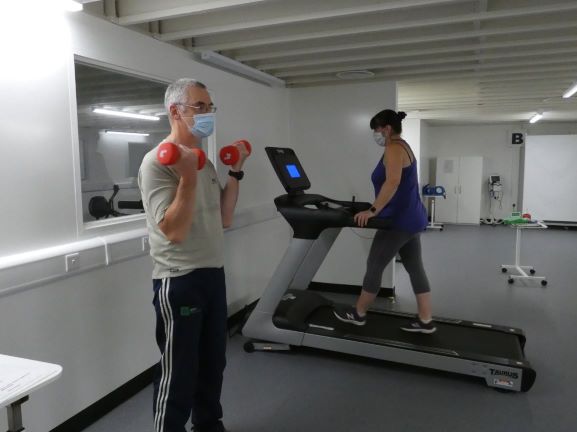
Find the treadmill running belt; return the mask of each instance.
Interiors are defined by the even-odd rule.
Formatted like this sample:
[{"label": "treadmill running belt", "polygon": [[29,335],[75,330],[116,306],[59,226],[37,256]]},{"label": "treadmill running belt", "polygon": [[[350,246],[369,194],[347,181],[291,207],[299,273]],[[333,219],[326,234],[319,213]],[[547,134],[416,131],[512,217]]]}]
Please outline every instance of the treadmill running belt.
[{"label": "treadmill running belt", "polygon": [[[316,333],[351,339],[365,340],[369,342],[374,342],[380,339],[396,341],[402,344],[418,345],[436,350],[454,351],[458,353],[470,353],[521,361],[525,359],[518,337],[513,334],[479,328],[474,328],[436,321],[437,331],[432,334],[422,334],[406,332],[399,327],[409,321],[406,317],[370,311],[368,316],[367,323],[363,326],[357,326],[339,321],[334,315],[332,307],[320,307],[310,317],[308,321],[310,326],[306,333]],[[334,328],[334,331],[327,332],[327,328]]]}]

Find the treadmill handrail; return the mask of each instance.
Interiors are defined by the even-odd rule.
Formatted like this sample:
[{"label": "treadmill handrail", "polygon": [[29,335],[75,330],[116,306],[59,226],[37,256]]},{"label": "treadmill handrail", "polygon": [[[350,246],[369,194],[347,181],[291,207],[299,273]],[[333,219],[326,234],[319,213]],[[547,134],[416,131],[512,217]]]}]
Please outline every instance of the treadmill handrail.
[{"label": "treadmill handrail", "polygon": [[[274,201],[277,208],[293,229],[295,238],[310,239],[316,239],[325,228],[354,227],[361,228],[354,222],[354,215],[359,212],[370,208],[371,204],[367,202],[343,201],[332,199],[321,195],[311,194],[290,195],[286,194],[277,197]],[[374,229],[390,229],[391,220],[374,217],[369,220],[365,228]]]}]

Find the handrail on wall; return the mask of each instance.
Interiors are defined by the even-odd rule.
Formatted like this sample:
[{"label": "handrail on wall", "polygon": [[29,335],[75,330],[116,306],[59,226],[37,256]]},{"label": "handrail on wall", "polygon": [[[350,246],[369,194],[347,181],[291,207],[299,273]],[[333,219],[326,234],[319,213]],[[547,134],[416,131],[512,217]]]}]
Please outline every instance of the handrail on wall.
[{"label": "handrail on wall", "polygon": [[[8,256],[0,257],[0,297],[58,280],[76,275],[80,273],[149,254],[148,235],[146,228],[139,228],[120,233],[106,235]],[[235,230],[279,217],[273,204],[267,204],[243,210],[235,214],[235,223],[227,231]]]}]

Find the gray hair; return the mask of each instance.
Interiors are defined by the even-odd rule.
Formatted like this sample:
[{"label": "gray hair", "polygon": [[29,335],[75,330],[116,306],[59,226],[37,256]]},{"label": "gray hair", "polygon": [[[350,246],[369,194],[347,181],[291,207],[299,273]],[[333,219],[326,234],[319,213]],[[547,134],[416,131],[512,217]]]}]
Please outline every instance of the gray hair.
[{"label": "gray hair", "polygon": [[193,79],[187,78],[183,78],[175,81],[168,86],[166,90],[165,95],[164,104],[167,111],[170,115],[170,106],[176,104],[182,104],[187,102],[187,91],[189,87],[195,87],[199,88],[206,89],[206,85],[199,81]]}]

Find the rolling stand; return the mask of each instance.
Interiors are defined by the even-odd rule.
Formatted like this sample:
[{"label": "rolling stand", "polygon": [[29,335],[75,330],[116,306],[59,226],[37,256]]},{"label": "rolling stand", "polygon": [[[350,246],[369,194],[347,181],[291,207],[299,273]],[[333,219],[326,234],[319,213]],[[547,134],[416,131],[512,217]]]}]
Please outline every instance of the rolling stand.
[{"label": "rolling stand", "polygon": [[444,228],[444,223],[435,223],[435,202],[436,198],[441,197],[446,198],[446,192],[444,186],[431,186],[427,184],[423,187],[422,194],[423,198],[430,199],[431,203],[431,214],[430,221],[426,228],[429,229],[438,229],[442,232]]},{"label": "rolling stand", "polygon": [[[517,280],[539,280],[542,286],[546,286],[547,282],[546,278],[542,276],[534,276],[535,270],[533,266],[520,266],[521,233],[523,229],[548,229],[547,225],[541,222],[532,223],[512,224],[510,226],[516,229],[515,260],[515,265],[501,265],[501,272],[506,273],[510,270],[514,270],[519,274],[512,274],[509,276],[508,283],[513,284]],[[528,269],[530,274],[528,274],[524,271]]]}]

